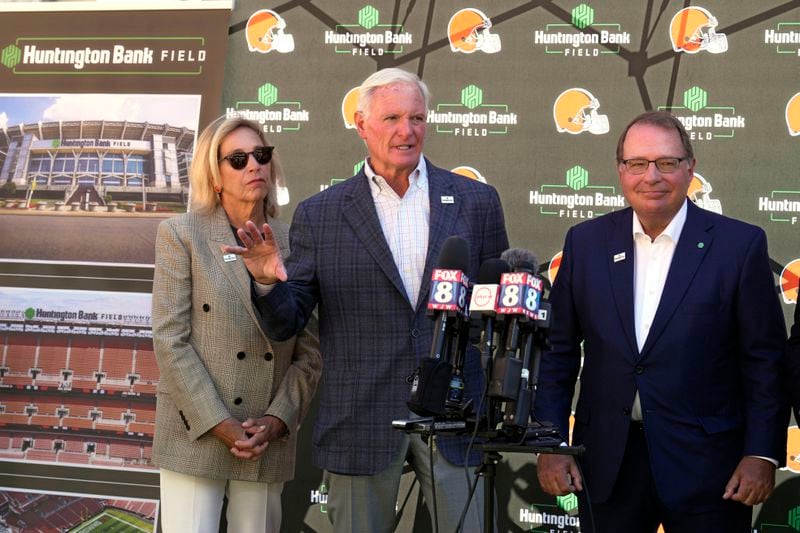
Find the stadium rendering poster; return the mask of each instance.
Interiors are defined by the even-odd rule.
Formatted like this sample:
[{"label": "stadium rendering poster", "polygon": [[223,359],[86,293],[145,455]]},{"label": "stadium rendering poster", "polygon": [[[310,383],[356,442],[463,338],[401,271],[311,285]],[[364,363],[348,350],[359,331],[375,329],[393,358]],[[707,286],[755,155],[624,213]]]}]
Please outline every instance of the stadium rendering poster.
[{"label": "stadium rendering poster", "polygon": [[[219,114],[231,1],[112,2],[7,3],[0,5],[0,306],[0,477],[1,525],[16,530],[92,529],[100,523],[120,522],[116,530],[156,531],[159,477],[150,462],[158,371],[151,345],[150,308],[156,227],[162,219],[187,210],[189,166],[198,131]],[[48,517],[36,526],[33,517]]]},{"label": "stadium rendering poster", "polygon": [[36,491],[10,491],[0,487],[0,520],[6,531],[70,531],[76,533],[95,531],[140,532],[154,532],[159,505],[157,500],[128,499],[107,496],[54,492],[48,493]]}]

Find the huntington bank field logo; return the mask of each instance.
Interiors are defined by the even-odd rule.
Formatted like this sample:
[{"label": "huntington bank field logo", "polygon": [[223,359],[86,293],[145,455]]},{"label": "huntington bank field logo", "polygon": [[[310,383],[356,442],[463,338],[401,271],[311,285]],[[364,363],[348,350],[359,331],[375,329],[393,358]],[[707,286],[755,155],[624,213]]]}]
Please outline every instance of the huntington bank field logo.
[{"label": "huntington bank field logo", "polygon": [[85,37],[17,37],[14,44],[9,44],[0,50],[0,63],[17,75],[127,75],[140,73],[170,75],[200,75],[206,58],[205,41],[203,37],[191,37],[127,36],[123,37],[89,36]]},{"label": "huntington bank field logo", "polygon": [[682,9],[673,16],[670,25],[670,37],[672,45],[674,51],[695,54],[701,51],[706,51],[712,54],[718,54],[726,52],[728,48],[727,35],[715,32],[719,21],[708,11],[704,7],[695,6]]},{"label": "huntington bank field logo", "polygon": [[602,54],[620,54],[620,45],[627,45],[631,43],[631,36],[629,32],[623,31],[619,23],[603,22],[596,21],[594,8],[587,4],[583,3],[571,9],[571,23],[551,23],[546,25],[544,29],[534,29],[534,46],[544,46],[545,54],[589,58],[598,57]]},{"label": "huntington bank field logo", "polygon": [[778,22],[777,26],[773,28],[768,28],[764,30],[764,44],[775,47],[776,54],[796,57],[800,56],[800,21],[786,21],[782,22]]},{"label": "huntington bank field logo", "polygon": [[274,51],[281,53],[288,53],[293,51],[295,47],[293,35],[285,33],[286,23],[282,17],[272,10],[266,9],[257,11],[251,15],[247,22],[245,34],[249,51],[265,54]]},{"label": "huntington bank field logo", "polygon": [[553,115],[558,132],[566,132],[572,134],[587,132],[598,135],[607,133],[609,129],[609,123],[607,115],[600,115],[597,111],[600,105],[599,101],[587,90],[580,88],[571,88],[561,93],[556,100],[553,107]]},{"label": "huntington bank field logo", "polygon": [[783,223],[787,223],[793,225],[797,224],[800,219],[800,190],[796,189],[787,188],[771,190],[768,196],[761,196],[757,198],[759,212],[769,213],[770,222]]},{"label": "huntington bank field logo", "polygon": [[469,54],[479,51],[489,54],[500,52],[501,48],[500,36],[489,31],[492,25],[491,20],[480,10],[472,8],[466,8],[455,13],[451,18],[448,24],[448,38],[452,52]]},{"label": "huntington bank field logo", "polygon": [[[556,505],[533,504],[526,508],[519,508],[519,521],[521,526],[531,531],[543,531],[557,533],[577,533],[580,529],[580,520],[577,514],[578,502],[576,494],[568,494],[568,495],[556,497]],[[544,507],[551,510],[539,510]]]},{"label": "huntington bank field logo", "polygon": [[539,207],[539,214],[564,218],[589,219],[612,211],[625,206],[625,201],[622,195],[616,194],[615,187],[611,186],[599,186],[589,185],[589,171],[582,167],[578,165],[566,170],[564,184],[544,184],[537,190],[530,190],[529,195],[529,204]]},{"label": "huntington bank field logo", "polygon": [[691,140],[706,141],[731,138],[735,138],[735,131],[746,127],[745,117],[737,114],[735,106],[727,105],[709,105],[709,92],[698,86],[694,86],[683,92],[683,106],[659,106],[658,109],[668,111],[681,121]]},{"label": "huntington bank field logo", "polygon": [[518,124],[518,114],[509,111],[508,104],[492,104],[484,103],[484,94],[482,89],[472,83],[461,90],[461,103],[441,103],[436,105],[436,109],[429,110],[427,118],[428,123],[436,126],[436,132],[439,133],[465,137],[485,137],[489,135],[504,135],[508,133],[508,127]]},{"label": "huntington bank field logo", "polygon": [[266,83],[258,88],[256,99],[251,101],[237,101],[234,107],[227,107],[225,113],[227,118],[243,118],[258,122],[265,133],[280,133],[297,131],[301,130],[302,125],[308,123],[310,119],[309,112],[303,108],[302,103],[297,101],[288,101],[279,100],[278,88],[270,83]]},{"label": "huntington bank field logo", "polygon": [[413,35],[405,30],[402,24],[380,24],[380,13],[376,8],[370,5],[366,5],[357,12],[358,22],[349,24],[336,24],[335,30],[326,30],[324,34],[324,44],[333,46],[335,53],[356,56],[381,56],[385,54],[401,54],[405,49],[405,45],[413,44]]}]

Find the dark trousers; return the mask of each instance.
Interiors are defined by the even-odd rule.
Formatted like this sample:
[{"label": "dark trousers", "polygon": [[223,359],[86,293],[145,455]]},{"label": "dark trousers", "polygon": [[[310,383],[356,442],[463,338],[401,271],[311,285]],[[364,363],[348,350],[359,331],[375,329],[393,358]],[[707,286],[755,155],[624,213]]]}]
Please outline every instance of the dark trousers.
[{"label": "dark trousers", "polygon": [[[579,493],[579,507],[582,533],[655,533],[662,523],[666,533],[751,533],[752,508],[739,503],[721,499],[724,487],[719,490],[719,507],[700,513],[689,513],[667,509],[660,500],[652,474],[643,424],[632,422],[620,471],[611,495],[607,501],[591,506],[591,515],[586,499],[586,491]],[[590,490],[592,480],[583,480]]]}]

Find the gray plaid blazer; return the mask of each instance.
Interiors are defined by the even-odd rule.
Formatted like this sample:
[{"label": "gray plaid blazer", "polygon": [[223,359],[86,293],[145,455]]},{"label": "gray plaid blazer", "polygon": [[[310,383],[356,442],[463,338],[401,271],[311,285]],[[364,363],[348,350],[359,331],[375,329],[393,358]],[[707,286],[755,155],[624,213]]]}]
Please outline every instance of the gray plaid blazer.
[{"label": "gray plaid blazer", "polygon": [[[222,244],[235,245],[236,241],[223,209],[219,206],[211,215],[188,213],[165,220],[158,227],[152,305],[154,348],[160,370],[153,455],[155,465],[178,472],[208,478],[271,482],[285,481],[293,478],[297,429],[311,402],[321,369],[318,340],[306,330],[284,341],[270,341],[262,330],[261,321],[251,299],[251,280],[242,260],[226,261],[221,250]],[[271,444],[260,460],[251,461],[235,458],[222,442],[208,433],[216,424],[231,416],[239,420],[271,414],[284,421],[289,429],[289,436]],[[288,255],[288,226],[276,220],[269,220],[284,255]]]},{"label": "gray plaid blazer", "polygon": [[[426,161],[429,179],[430,217],[429,248],[418,302],[411,306],[380,224],[364,171],[300,203],[295,211],[291,231],[292,254],[287,261],[289,283],[279,283],[266,298],[272,313],[265,313],[269,334],[284,339],[299,329],[318,303],[320,338],[325,367],[322,378],[320,404],[313,435],[313,459],[318,466],[341,474],[370,475],[383,470],[396,452],[402,434],[390,427],[393,419],[407,418],[410,386],[407,380],[423,357],[429,357],[434,323],[426,314],[431,272],[438,258],[442,244],[449,235],[460,235],[470,243],[469,277],[475,281],[482,261],[498,257],[508,246],[501,203],[495,188],[438,168]],[[466,362],[466,393],[478,404],[482,380],[478,351],[472,348]],[[450,463],[464,464],[465,438],[439,438],[438,447]],[[472,464],[481,457],[476,453],[469,459]]]}]

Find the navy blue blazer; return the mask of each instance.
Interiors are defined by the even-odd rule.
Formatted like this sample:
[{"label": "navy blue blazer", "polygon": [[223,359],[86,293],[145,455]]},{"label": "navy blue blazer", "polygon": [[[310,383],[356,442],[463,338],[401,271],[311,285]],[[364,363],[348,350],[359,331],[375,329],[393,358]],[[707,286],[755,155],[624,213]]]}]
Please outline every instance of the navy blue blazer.
[{"label": "navy blue blazer", "polygon": [[800,304],[796,304],[794,312],[794,323],[791,329],[791,333],[787,345],[786,355],[787,361],[787,388],[794,411],[796,423],[800,424]]},{"label": "navy blue blazer", "polygon": [[581,462],[592,501],[600,504],[609,497],[622,462],[635,392],[639,391],[652,470],[660,498],[668,508],[697,512],[719,503],[728,479],[743,456],[754,455],[785,460],[786,425],[781,413],[779,365],[785,339],[785,327],[770,268],[765,234],[760,228],[706,211],[689,202],[687,219],[676,248],[653,324],[641,352],[637,348],[634,319],[634,247],[632,235],[632,210],[628,208],[572,227],[566,238],[561,265],[551,295],[553,323],[550,338],[553,348],[542,357],[535,413],[540,420],[554,421],[566,436],[574,389],[581,364],[581,341],[585,352],[572,443],[587,446]]},{"label": "navy blue blazer", "polygon": [[[390,426],[393,419],[408,418],[409,383],[408,379],[423,357],[429,356],[434,322],[425,314],[431,276],[445,238],[458,234],[470,243],[469,278],[476,279],[482,261],[498,257],[508,246],[501,203],[495,188],[436,167],[426,160],[429,180],[430,214],[429,245],[418,302],[411,306],[378,218],[365,171],[298,204],[290,230],[291,255],[286,261],[289,282],[277,284],[265,301],[273,312],[265,317],[276,340],[298,332],[318,304],[323,371],[319,389],[320,401],[312,440],[314,464],[332,472],[355,475],[371,475],[384,469],[398,449],[401,434]],[[465,393],[477,403],[483,385],[477,349],[473,349],[467,356]],[[437,443],[443,455],[454,464],[464,465],[465,438],[440,438]],[[476,464],[481,455],[473,453],[469,463]]]}]

